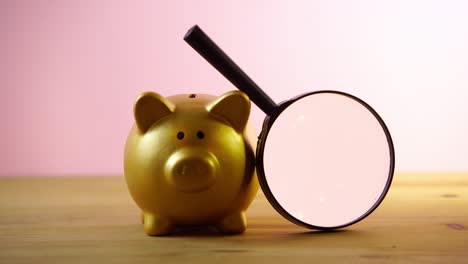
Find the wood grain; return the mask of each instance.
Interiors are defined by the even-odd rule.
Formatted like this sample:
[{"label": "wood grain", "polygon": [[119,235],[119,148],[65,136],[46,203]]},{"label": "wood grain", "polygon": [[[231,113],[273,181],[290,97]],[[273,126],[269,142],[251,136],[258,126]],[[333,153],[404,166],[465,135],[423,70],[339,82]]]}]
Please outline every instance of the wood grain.
[{"label": "wood grain", "polygon": [[123,177],[38,177],[0,178],[0,263],[205,263],[209,262],[238,263],[278,263],[282,262],[341,263],[468,263],[468,173],[411,173],[396,175],[393,186],[384,202],[373,214],[361,222],[341,231],[325,233],[303,229],[288,222],[272,209],[263,195],[259,193],[248,212],[249,226],[246,233],[241,235],[223,236],[209,229],[194,229],[168,237],[148,237],[143,232],[138,209],[129,196]]}]

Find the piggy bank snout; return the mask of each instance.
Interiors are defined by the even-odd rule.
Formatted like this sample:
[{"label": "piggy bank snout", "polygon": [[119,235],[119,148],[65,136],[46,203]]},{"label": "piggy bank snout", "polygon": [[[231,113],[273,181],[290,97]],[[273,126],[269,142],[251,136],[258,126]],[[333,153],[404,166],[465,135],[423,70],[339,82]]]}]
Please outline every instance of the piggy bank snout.
[{"label": "piggy bank snout", "polygon": [[166,180],[178,190],[185,192],[199,192],[207,189],[214,184],[219,166],[217,158],[212,154],[206,151],[197,149],[183,149],[177,151],[171,155],[167,162],[165,170]]}]

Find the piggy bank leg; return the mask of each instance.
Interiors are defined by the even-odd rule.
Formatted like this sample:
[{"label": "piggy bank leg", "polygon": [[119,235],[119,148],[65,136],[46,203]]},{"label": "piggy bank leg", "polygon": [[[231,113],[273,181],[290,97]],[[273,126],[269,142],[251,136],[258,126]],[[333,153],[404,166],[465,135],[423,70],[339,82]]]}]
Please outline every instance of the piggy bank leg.
[{"label": "piggy bank leg", "polygon": [[233,214],[225,218],[216,226],[219,231],[225,233],[241,233],[245,231],[247,224],[246,219],[245,212],[239,212],[234,214]]},{"label": "piggy bank leg", "polygon": [[159,236],[166,235],[172,232],[174,227],[168,219],[160,216],[148,213],[142,212],[142,220],[144,228],[144,231],[147,235],[152,236]]}]

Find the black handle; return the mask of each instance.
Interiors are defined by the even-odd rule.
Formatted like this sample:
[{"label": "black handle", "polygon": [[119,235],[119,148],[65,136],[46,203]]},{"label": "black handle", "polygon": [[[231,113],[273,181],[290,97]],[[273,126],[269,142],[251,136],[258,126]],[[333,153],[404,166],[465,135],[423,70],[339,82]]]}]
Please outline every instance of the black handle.
[{"label": "black handle", "polygon": [[238,66],[235,63],[229,56],[224,53],[222,49],[217,46],[215,42],[210,39],[196,24],[188,31],[184,37],[184,40],[213,66],[235,86],[240,90],[246,93],[252,101],[268,115],[271,115],[275,107],[277,107],[276,103]]}]

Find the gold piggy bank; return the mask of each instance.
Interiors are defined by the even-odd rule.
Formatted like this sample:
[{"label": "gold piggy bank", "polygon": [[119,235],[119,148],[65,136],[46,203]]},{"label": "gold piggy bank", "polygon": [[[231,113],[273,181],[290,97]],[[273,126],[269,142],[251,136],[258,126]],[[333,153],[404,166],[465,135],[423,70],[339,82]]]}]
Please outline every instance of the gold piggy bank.
[{"label": "gold piggy bank", "polygon": [[145,233],[149,235],[163,235],[171,233],[178,227],[208,225],[216,227],[220,232],[233,233],[242,233],[246,228],[246,219],[245,212],[259,189],[255,168],[255,149],[256,141],[248,122],[250,111],[250,101],[246,95],[238,91],[232,91],[218,97],[198,94],[172,96],[165,98],[156,93],[150,92],[143,93],[134,104],[134,112],[135,124],[128,137],[125,148],[124,161],[124,172],[130,194],[142,211],[142,220]]}]

